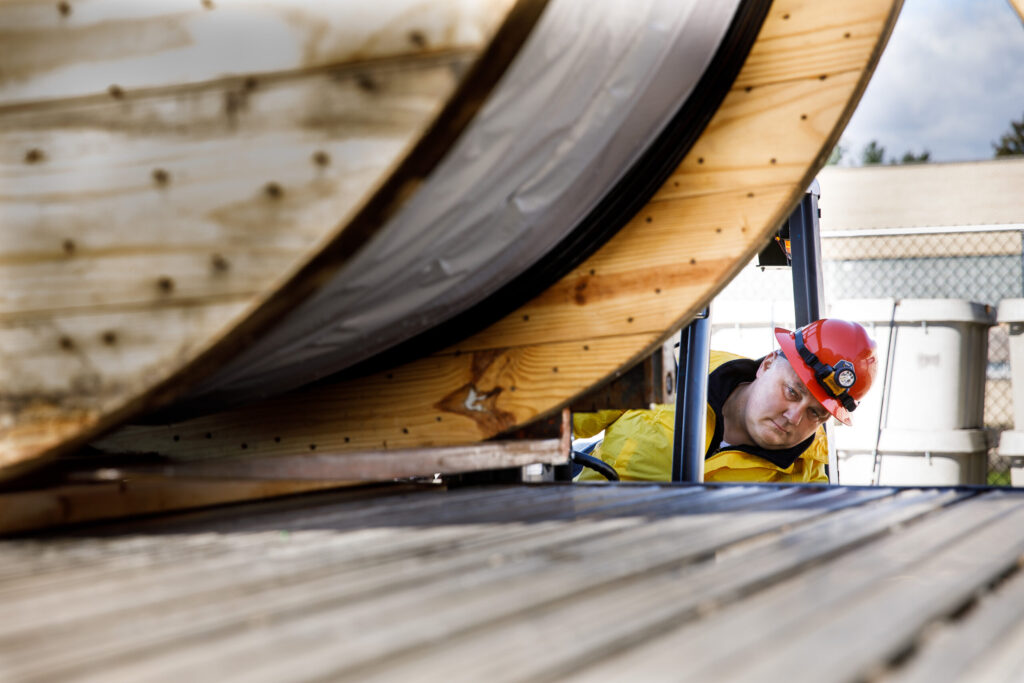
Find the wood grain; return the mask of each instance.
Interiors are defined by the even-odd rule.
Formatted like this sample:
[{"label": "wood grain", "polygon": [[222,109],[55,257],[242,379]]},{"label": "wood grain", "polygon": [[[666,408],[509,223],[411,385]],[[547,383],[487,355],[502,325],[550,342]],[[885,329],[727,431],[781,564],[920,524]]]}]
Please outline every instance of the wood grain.
[{"label": "wood grain", "polygon": [[[227,453],[240,440],[259,442],[261,455],[289,452],[272,437],[326,440],[336,449],[390,448],[463,443],[482,439],[560,408],[591,386],[638,361],[687,320],[745,265],[789,212],[824,161],[861,95],[892,27],[900,3],[883,0],[859,4],[775,1],[750,57],[732,90],[690,153],[649,204],[602,249],[544,293],[489,328],[443,352],[367,378],[299,392],[248,408],[161,428],[129,427],[97,443],[100,448],[122,451],[153,450],[176,457],[196,457],[204,450]],[[227,435],[222,443],[201,444],[206,433]]]},{"label": "wood grain", "polygon": [[353,483],[344,481],[290,482],[203,480],[173,480],[139,477],[128,481],[59,486],[40,491],[0,494],[0,534],[10,534],[103,520],[169,512],[258,499],[266,499],[342,487]]},{"label": "wood grain", "polygon": [[407,0],[374,3],[304,0],[262,0],[258,3],[229,0],[168,0],[157,3],[126,4],[115,0],[66,1],[14,0],[0,4],[0,109],[18,104],[36,110],[40,103],[72,97],[126,95],[142,90],[179,87],[218,79],[312,69],[342,63],[365,62],[425,52],[479,48],[506,13],[510,2],[466,3]]},{"label": "wood grain", "polygon": [[371,6],[354,3],[162,3],[136,7],[100,0],[93,2],[14,2],[1,4],[0,94],[0,362],[0,468],[52,453],[138,410],[154,390],[232,330],[337,235],[427,130],[509,11],[513,1],[456,3],[403,0]]},{"label": "wood grain", "polygon": [[1014,680],[1020,665],[1022,583],[1018,560],[1024,544],[1024,494],[1015,489],[939,489],[750,485],[621,485],[480,486],[445,491],[441,487],[349,489],[162,518],[138,519],[46,536],[5,539],[0,546],[0,596],[8,618],[0,621],[0,675],[11,680],[163,680],[201,679],[382,681],[645,680]]}]

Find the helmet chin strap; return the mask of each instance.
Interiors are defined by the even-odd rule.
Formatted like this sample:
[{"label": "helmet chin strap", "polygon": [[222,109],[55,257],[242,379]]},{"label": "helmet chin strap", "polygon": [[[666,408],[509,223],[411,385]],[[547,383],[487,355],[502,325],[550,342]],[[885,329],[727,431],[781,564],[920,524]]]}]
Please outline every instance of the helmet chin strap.
[{"label": "helmet chin strap", "polygon": [[845,360],[840,360],[835,367],[824,363],[806,347],[803,338],[802,330],[795,330],[794,339],[796,350],[805,364],[813,370],[816,379],[829,396],[840,401],[846,410],[850,412],[854,411],[857,406],[857,401],[846,391],[856,383],[856,375],[852,362]]}]

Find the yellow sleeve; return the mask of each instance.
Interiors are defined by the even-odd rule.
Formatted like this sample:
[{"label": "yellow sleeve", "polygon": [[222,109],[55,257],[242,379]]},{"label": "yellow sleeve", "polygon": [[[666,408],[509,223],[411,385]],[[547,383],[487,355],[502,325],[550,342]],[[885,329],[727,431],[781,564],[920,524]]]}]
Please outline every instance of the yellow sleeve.
[{"label": "yellow sleeve", "polygon": [[602,410],[602,411],[586,413],[574,413],[572,417],[573,421],[573,434],[575,438],[588,438],[596,435],[606,428],[626,412],[623,410]]},{"label": "yellow sleeve", "polygon": [[[666,481],[670,479],[672,451],[672,436],[674,424],[674,407],[666,405],[660,405],[648,410],[628,410],[606,427],[604,439],[592,454],[614,467],[622,480]],[[584,481],[596,481],[605,479],[592,471],[586,468],[577,480]]]}]

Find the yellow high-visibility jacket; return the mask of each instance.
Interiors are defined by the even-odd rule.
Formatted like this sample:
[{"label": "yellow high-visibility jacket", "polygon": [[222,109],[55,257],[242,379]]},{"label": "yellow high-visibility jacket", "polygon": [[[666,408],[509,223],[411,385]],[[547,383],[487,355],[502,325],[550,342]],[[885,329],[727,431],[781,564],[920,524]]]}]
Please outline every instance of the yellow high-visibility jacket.
[{"label": "yellow high-visibility jacket", "polygon": [[[753,381],[759,361],[713,350],[710,354],[708,400],[706,414],[705,481],[770,482],[828,482],[825,469],[828,459],[828,449],[824,429],[820,427],[815,434],[793,448],[782,450],[770,450],[751,445],[732,445],[720,450],[724,430],[721,412],[725,400],[740,383]],[[607,410],[594,413],[578,413],[573,416],[574,436],[580,438],[592,437],[605,429],[604,439],[592,454],[613,466],[623,481],[667,481],[671,479],[674,406],[657,405],[647,410]],[[603,476],[585,468],[579,481],[604,481]]]}]

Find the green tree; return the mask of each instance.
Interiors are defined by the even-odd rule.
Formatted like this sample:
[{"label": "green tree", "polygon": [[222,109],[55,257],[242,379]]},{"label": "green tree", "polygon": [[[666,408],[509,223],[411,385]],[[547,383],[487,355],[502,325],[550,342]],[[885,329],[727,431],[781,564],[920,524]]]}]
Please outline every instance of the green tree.
[{"label": "green tree", "polygon": [[910,150],[904,153],[899,163],[904,164],[925,163],[930,160],[930,150],[924,149],[921,154],[916,155]]},{"label": "green tree", "polygon": [[992,143],[994,150],[994,157],[1020,155],[1024,154],[1024,115],[1020,121],[1010,121],[1010,129],[1002,135],[998,143]]},{"label": "green tree", "polygon": [[879,145],[876,140],[871,140],[864,148],[861,155],[862,161],[865,165],[880,164],[884,162],[885,148]]}]

